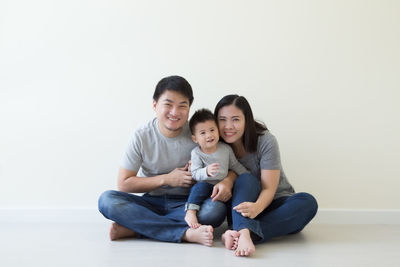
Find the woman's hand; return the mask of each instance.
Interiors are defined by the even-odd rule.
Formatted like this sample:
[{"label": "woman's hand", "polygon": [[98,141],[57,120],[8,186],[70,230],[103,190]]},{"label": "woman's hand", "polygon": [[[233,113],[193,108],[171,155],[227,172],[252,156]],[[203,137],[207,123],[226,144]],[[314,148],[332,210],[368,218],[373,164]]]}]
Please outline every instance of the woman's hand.
[{"label": "woman's hand", "polygon": [[233,183],[228,179],[224,179],[213,187],[213,190],[211,195],[212,201],[213,202],[218,200],[224,202],[228,201],[232,196],[231,189],[232,191]]},{"label": "woman's hand", "polygon": [[252,202],[242,202],[242,203],[232,208],[239,213],[244,217],[249,217],[247,218],[253,219],[262,211],[258,205],[256,203]]}]

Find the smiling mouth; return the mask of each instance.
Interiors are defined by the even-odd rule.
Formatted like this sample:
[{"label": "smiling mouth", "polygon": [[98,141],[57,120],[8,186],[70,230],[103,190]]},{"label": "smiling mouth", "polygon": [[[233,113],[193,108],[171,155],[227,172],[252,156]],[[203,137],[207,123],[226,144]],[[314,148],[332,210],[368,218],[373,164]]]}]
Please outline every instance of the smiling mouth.
[{"label": "smiling mouth", "polygon": [[173,121],[178,121],[180,119],[176,118],[172,118],[168,117],[168,120]]},{"label": "smiling mouth", "polygon": [[235,135],[235,133],[229,132],[224,132],[224,135],[228,137]]}]

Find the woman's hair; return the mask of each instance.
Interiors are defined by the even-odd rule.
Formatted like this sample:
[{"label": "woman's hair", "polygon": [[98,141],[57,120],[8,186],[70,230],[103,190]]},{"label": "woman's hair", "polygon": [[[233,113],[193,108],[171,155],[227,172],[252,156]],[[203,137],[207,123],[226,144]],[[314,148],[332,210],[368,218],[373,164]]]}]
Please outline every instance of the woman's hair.
[{"label": "woman's hair", "polygon": [[266,131],[268,131],[268,129],[264,123],[255,120],[249,103],[248,102],[245,97],[237,95],[226,95],[218,102],[216,106],[214,111],[214,115],[218,122],[218,113],[220,109],[226,106],[233,105],[242,111],[244,115],[245,121],[245,126],[244,133],[242,139],[244,147],[247,152],[255,152],[257,149],[258,140],[258,136],[262,135]]}]

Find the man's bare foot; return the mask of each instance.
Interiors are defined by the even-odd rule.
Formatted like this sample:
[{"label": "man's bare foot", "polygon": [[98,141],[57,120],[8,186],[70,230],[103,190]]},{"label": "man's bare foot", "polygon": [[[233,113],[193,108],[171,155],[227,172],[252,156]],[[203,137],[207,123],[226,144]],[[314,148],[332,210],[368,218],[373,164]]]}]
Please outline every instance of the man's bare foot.
[{"label": "man's bare foot", "polygon": [[234,230],[227,230],[221,237],[222,241],[226,248],[230,250],[234,250],[236,249],[238,245],[238,241],[240,234],[240,233]]},{"label": "man's bare foot", "polygon": [[200,225],[197,219],[197,210],[187,210],[186,213],[185,218],[184,218],[188,225],[192,228],[193,228],[197,229]]},{"label": "man's bare foot", "polygon": [[212,246],[213,242],[213,230],[212,226],[206,225],[202,225],[197,228],[197,229],[193,228],[189,228],[185,233],[182,239],[183,240],[188,242],[197,243],[207,246]]},{"label": "man's bare foot", "polygon": [[123,226],[122,226],[115,222],[113,222],[110,228],[110,234],[109,232],[110,240],[116,240],[122,238],[130,237],[134,237],[136,236],[136,232]]},{"label": "man's bare foot", "polygon": [[240,235],[238,240],[238,244],[236,249],[234,253],[235,253],[236,256],[250,256],[255,251],[255,247],[252,240],[250,235],[250,231],[247,229],[243,229],[239,231]]}]

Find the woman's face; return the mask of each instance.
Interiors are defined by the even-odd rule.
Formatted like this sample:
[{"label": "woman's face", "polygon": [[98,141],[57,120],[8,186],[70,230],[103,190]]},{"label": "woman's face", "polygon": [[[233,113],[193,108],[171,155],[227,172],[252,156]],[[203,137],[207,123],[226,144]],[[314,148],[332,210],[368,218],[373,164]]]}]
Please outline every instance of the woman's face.
[{"label": "woman's face", "polygon": [[244,133],[245,125],[245,118],[243,112],[233,104],[231,105],[222,107],[218,113],[218,126],[220,135],[224,140],[225,142],[234,144],[232,143],[242,142],[242,137]]}]

